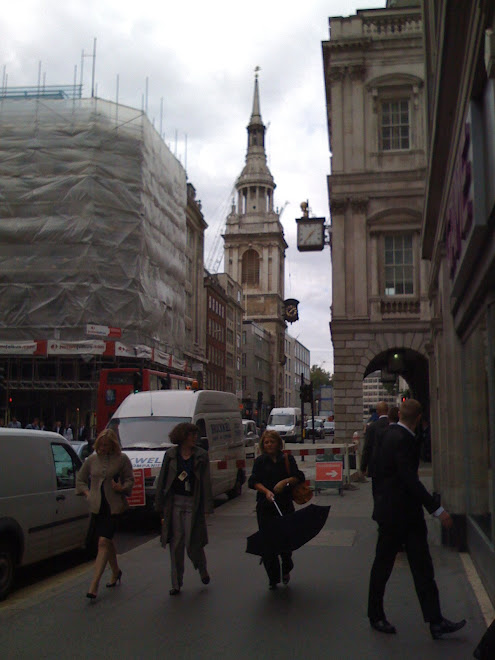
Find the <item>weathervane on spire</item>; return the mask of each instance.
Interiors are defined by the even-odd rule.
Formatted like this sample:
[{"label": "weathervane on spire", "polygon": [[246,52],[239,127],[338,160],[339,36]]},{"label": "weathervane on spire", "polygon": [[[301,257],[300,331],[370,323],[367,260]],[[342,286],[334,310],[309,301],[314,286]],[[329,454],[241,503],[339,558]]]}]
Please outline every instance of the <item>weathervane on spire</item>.
[{"label": "weathervane on spire", "polygon": [[261,71],[261,67],[257,66],[256,66],[254,70],[255,74],[255,79],[258,79],[258,72]]}]

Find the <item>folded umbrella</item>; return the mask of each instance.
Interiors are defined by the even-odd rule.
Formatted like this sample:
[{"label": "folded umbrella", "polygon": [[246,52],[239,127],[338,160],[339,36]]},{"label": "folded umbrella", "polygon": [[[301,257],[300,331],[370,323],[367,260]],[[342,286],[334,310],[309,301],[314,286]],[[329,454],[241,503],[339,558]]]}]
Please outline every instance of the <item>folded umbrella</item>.
[{"label": "folded umbrella", "polygon": [[[273,518],[267,526],[247,538],[246,552],[257,555],[278,554],[285,552],[291,552],[299,548],[317,535],[323,527],[327,519],[330,507],[311,504],[292,513]],[[280,511],[274,500],[275,507]]]}]

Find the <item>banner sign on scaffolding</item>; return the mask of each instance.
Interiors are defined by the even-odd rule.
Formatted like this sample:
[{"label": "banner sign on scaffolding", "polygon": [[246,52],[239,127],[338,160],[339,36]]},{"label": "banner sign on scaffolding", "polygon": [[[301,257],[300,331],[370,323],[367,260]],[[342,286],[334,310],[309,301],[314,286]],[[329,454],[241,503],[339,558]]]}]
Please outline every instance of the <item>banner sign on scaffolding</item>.
[{"label": "banner sign on scaffolding", "polygon": [[98,336],[108,338],[119,338],[122,336],[122,332],[121,328],[107,326],[94,324],[86,324],[86,334],[90,336]]},{"label": "banner sign on scaffolding", "polygon": [[104,355],[106,348],[106,342],[102,341],[89,341],[69,342],[65,341],[49,340],[47,343],[47,353],[50,355],[82,355],[86,354],[95,355]]},{"label": "banner sign on scaffolding", "polygon": [[10,342],[0,342],[0,354],[25,355],[33,355],[37,350],[38,346],[37,342],[33,341],[12,341]]}]

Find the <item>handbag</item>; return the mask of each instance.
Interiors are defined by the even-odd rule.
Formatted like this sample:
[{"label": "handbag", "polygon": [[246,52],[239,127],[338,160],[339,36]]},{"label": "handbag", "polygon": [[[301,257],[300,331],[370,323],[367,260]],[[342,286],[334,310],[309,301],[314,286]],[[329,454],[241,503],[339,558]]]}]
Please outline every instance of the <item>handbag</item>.
[{"label": "handbag", "polygon": [[[301,505],[306,503],[312,499],[314,493],[312,489],[304,482],[300,482],[296,484],[291,486],[291,494],[293,501],[297,504]],[[285,453],[285,464],[287,472],[290,478],[292,476],[290,470],[288,455]]]}]

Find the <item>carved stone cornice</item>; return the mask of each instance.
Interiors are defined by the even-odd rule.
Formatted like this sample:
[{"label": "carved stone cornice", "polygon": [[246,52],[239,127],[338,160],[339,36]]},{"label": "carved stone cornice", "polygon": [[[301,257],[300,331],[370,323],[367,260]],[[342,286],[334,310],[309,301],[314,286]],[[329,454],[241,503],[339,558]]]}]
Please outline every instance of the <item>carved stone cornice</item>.
[{"label": "carved stone cornice", "polygon": [[364,80],[366,72],[366,68],[365,64],[357,64],[348,67],[348,74],[352,81]]},{"label": "carved stone cornice", "polygon": [[353,213],[357,213],[366,215],[368,207],[369,198],[365,197],[355,197],[350,199],[351,206]]},{"label": "carved stone cornice", "polygon": [[331,67],[328,73],[328,78],[330,82],[334,83],[343,81],[347,78],[349,78],[353,81],[364,80],[366,72],[366,67],[364,63],[359,63],[355,64],[350,64],[335,66]]},{"label": "carved stone cornice", "polygon": [[337,67],[335,66],[330,69],[328,74],[328,78],[330,82],[334,83],[336,82],[340,82],[344,80],[346,75],[346,66],[341,66]]},{"label": "carved stone cornice", "polygon": [[347,197],[334,197],[332,196],[330,200],[330,208],[332,214],[343,214],[348,206],[349,201]]}]

